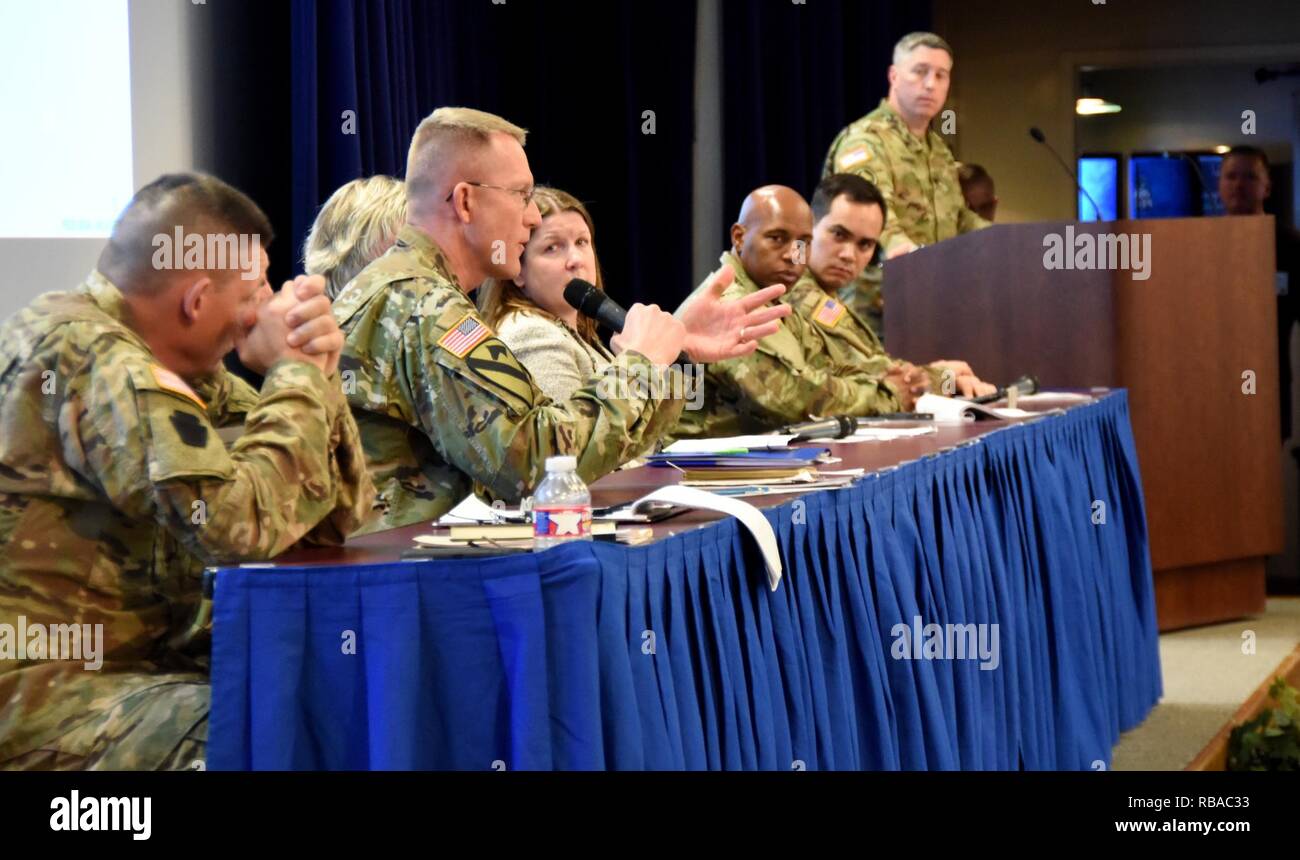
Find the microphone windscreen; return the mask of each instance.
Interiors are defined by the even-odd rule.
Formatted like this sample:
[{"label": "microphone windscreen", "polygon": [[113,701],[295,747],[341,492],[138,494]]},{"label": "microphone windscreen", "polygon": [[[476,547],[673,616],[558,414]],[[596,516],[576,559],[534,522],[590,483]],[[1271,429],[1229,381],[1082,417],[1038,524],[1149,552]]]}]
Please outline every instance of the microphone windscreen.
[{"label": "microphone windscreen", "polygon": [[1036,141],[1040,143],[1045,143],[1045,136],[1041,129],[1037,127],[1029,127],[1029,135]]},{"label": "microphone windscreen", "polygon": [[592,284],[582,279],[574,278],[566,286],[564,290],[564,299],[569,305],[585,315],[594,318],[601,301],[602,293]]}]

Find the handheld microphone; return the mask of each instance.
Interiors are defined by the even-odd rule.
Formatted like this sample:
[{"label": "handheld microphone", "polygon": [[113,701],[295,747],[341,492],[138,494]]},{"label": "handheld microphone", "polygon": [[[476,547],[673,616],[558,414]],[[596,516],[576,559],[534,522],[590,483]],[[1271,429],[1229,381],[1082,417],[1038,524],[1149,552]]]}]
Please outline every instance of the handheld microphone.
[{"label": "handheld microphone", "polygon": [[[579,278],[574,278],[566,285],[563,295],[566,302],[582,314],[596,321],[616,333],[622,333],[626,321],[627,311],[606,294],[591,283]],[[690,365],[692,361],[683,350],[673,363],[680,366]]]},{"label": "handheld microphone", "polygon": [[1100,221],[1102,217],[1100,208],[1090,194],[1080,183],[1076,173],[1047,141],[1045,135],[1040,128],[1034,126],[1029,128],[1029,135],[1037,142],[1041,144],[1051,152],[1058,162],[1070,177],[1075,185],[1076,190],[1083,194],[1093,206],[1096,214],[1096,218]]},{"label": "handheld microphone", "polygon": [[621,333],[626,321],[626,310],[593,284],[582,279],[574,278],[566,285],[563,295],[566,302],[585,316],[595,320],[616,333]]}]

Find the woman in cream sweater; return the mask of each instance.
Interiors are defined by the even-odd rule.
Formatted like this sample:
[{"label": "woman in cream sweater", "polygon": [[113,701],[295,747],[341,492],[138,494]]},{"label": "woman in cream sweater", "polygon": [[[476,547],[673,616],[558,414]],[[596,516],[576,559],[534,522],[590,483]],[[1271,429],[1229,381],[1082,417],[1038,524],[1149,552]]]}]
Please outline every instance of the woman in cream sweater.
[{"label": "woman in cream sweater", "polygon": [[565,286],[575,277],[605,289],[594,246],[592,220],[585,206],[570,194],[554,188],[538,187],[533,195],[544,220],[534,229],[523,256],[520,274],[512,281],[489,280],[478,291],[478,305],[485,321],[527,369],[543,392],[554,401],[566,401],[596,373],[608,366],[614,357],[597,336],[596,324],[567,304],[563,296]]}]

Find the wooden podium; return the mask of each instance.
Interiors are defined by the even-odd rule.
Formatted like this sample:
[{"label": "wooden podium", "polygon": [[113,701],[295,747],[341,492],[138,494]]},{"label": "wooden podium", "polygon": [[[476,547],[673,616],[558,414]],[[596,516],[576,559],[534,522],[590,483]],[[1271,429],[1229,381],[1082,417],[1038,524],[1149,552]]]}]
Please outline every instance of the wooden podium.
[{"label": "wooden podium", "polygon": [[[1280,552],[1283,544],[1276,330],[1274,226],[1272,216],[1107,221],[999,225],[937,244],[886,263],[884,284],[886,346],[891,354],[917,363],[946,358],[967,360],[982,379],[1004,384],[1025,373],[1035,374],[1044,388],[1126,387],[1143,482],[1160,628],[1166,630],[1247,616],[1264,610],[1265,556]],[[1064,245],[1068,228],[1076,238],[1065,254],[1088,242],[1080,235],[1150,235],[1150,258],[1142,260],[1147,276],[1131,269],[1048,269],[1045,257],[1052,234]],[[1245,393],[1253,371],[1254,394]]]}]

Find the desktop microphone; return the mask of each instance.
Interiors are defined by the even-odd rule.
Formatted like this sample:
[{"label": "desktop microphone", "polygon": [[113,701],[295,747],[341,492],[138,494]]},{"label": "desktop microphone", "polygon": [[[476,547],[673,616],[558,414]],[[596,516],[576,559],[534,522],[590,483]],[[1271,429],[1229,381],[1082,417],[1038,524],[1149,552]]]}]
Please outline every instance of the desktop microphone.
[{"label": "desktop microphone", "polygon": [[[628,312],[595,285],[582,279],[574,278],[566,285],[563,295],[566,302],[582,314],[596,321],[616,333],[622,333]],[[684,350],[672,364],[683,366],[693,363]]]},{"label": "desktop microphone", "polygon": [[1026,375],[1005,386],[999,388],[989,395],[967,398],[971,403],[982,404],[992,403],[1007,397],[1009,389],[1016,389],[1019,396],[1025,396],[1037,393],[1039,389],[1038,380],[1034,376]]},{"label": "desktop microphone", "polygon": [[1029,135],[1037,142],[1041,144],[1051,152],[1058,162],[1070,177],[1078,191],[1083,194],[1094,207],[1097,219],[1100,221],[1102,217],[1100,208],[1090,194],[1080,183],[1076,173],[1047,141],[1045,135],[1039,127],[1029,127]]},{"label": "desktop microphone", "polygon": [[794,441],[805,441],[821,438],[843,438],[854,434],[856,430],[856,419],[849,416],[837,416],[821,420],[816,420],[794,424],[782,428],[781,433],[795,435]]}]

